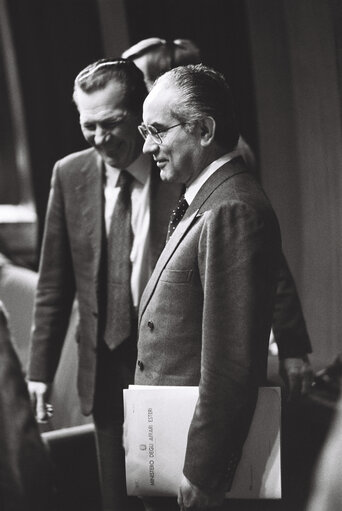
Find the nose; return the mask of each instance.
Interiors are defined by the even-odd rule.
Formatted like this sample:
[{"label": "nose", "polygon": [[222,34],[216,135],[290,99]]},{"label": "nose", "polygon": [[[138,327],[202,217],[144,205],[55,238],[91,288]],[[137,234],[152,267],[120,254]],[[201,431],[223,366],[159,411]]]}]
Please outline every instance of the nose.
[{"label": "nose", "polygon": [[152,138],[149,134],[148,134],[143,146],[143,152],[146,154],[150,153],[155,153],[159,150],[159,146]]},{"label": "nose", "polygon": [[94,137],[94,141],[95,145],[101,145],[106,142],[107,142],[110,136],[110,133],[106,130],[101,127],[102,126],[97,126],[96,129]]}]

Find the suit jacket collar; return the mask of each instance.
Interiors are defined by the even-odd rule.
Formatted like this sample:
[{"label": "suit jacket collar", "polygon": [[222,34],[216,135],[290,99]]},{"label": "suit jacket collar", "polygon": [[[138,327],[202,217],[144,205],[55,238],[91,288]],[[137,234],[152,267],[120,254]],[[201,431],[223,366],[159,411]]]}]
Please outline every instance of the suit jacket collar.
[{"label": "suit jacket collar", "polygon": [[103,193],[103,176],[104,168],[102,159],[95,150],[89,150],[88,154],[79,170],[80,172],[80,183],[77,188],[78,199],[85,221],[86,228],[89,236],[94,255],[94,261],[95,271],[99,266],[104,232],[103,219],[103,206],[104,202]]},{"label": "suit jacket collar", "polygon": [[208,198],[225,180],[229,179],[235,175],[244,172],[248,172],[244,163],[242,157],[236,157],[225,164],[215,171],[203,185],[200,189],[186,212],[185,217],[189,216],[196,210],[200,209]]}]

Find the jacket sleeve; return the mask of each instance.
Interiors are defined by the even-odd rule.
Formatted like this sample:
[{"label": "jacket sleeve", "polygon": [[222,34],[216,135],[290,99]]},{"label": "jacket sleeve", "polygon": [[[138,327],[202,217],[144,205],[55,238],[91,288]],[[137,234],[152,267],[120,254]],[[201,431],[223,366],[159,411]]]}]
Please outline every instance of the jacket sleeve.
[{"label": "jacket sleeve", "polygon": [[294,280],[285,257],[283,253],[281,255],[279,276],[277,284],[275,304],[273,314],[272,327],[275,339],[278,346],[279,356],[281,359],[285,358],[300,357],[312,351],[311,345],[300,301]]},{"label": "jacket sleeve", "polygon": [[189,431],[184,469],[185,476],[198,487],[210,490],[225,484],[229,490],[251,422],[256,403],[258,387],[266,380],[268,342],[280,253],[280,236],[277,222],[271,211],[259,212],[244,203],[236,201],[209,213],[199,241],[199,266],[203,290],[201,377],[199,387],[199,397]]},{"label": "jacket sleeve", "polygon": [[68,325],[75,293],[75,281],[72,262],[65,215],[63,192],[60,180],[60,171],[58,161],[54,168],[45,224],[40,263],[38,285],[35,300],[33,324],[28,375],[30,380],[49,382],[53,380],[60,356]]}]

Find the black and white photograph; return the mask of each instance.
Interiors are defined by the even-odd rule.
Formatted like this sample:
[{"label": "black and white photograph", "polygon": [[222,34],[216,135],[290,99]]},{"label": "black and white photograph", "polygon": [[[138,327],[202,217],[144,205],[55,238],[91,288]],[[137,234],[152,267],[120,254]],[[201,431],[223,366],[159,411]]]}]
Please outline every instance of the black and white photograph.
[{"label": "black and white photograph", "polygon": [[342,120],[342,0],[0,0],[0,511],[342,511]]}]

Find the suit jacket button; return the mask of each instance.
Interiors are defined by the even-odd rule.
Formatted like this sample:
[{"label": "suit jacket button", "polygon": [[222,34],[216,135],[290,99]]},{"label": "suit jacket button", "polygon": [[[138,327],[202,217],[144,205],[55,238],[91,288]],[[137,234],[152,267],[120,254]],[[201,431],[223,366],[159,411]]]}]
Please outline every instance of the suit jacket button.
[{"label": "suit jacket button", "polygon": [[152,320],[149,320],[147,324],[148,327],[152,332],[154,328],[154,324]]},{"label": "suit jacket button", "polygon": [[144,369],[144,365],[142,361],[138,360],[138,361],[137,363],[139,368],[142,372]]}]

